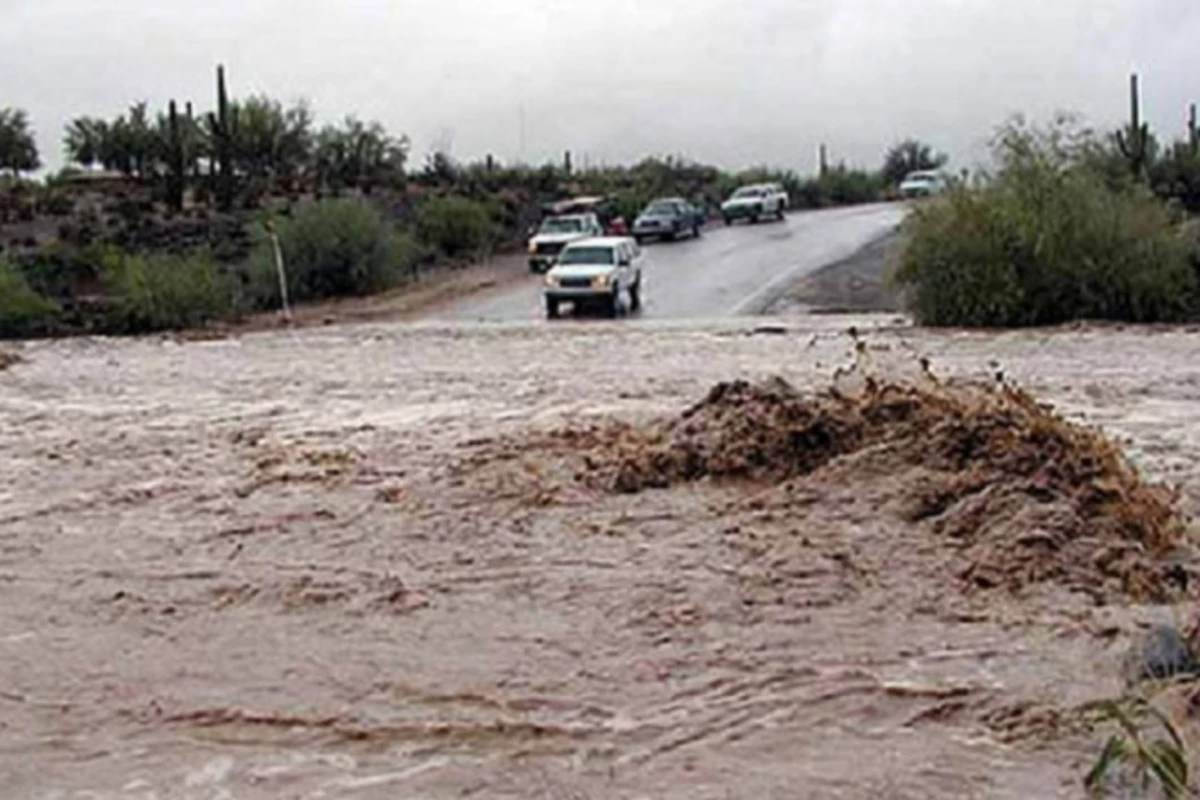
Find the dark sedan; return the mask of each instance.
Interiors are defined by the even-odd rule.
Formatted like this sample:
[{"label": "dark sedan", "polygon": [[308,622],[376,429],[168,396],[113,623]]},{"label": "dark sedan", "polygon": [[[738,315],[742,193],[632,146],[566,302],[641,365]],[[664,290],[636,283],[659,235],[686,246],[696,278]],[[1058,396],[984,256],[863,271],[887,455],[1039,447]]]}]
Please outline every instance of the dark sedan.
[{"label": "dark sedan", "polygon": [[687,233],[698,237],[706,218],[702,211],[687,201],[680,198],[663,198],[652,201],[636,219],[633,228],[633,234],[639,243],[651,238],[673,240]]}]

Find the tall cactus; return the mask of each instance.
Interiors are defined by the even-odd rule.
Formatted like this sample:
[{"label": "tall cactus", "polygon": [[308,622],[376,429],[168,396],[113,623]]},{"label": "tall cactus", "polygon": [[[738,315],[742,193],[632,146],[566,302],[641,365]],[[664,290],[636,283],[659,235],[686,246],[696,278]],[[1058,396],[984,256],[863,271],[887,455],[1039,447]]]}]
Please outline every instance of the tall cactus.
[{"label": "tall cactus", "polygon": [[167,149],[168,171],[166,187],[167,191],[167,201],[170,207],[176,211],[181,211],[183,207],[183,200],[186,181],[186,166],[185,147],[180,128],[177,105],[175,101],[171,99],[168,110],[168,136]]},{"label": "tall cactus", "polygon": [[1200,149],[1200,128],[1197,127],[1197,105],[1194,103],[1189,106],[1189,120],[1188,125],[1189,141],[1192,152],[1195,153]]},{"label": "tall cactus", "polygon": [[186,137],[185,162],[191,171],[191,179],[194,187],[199,184],[201,177],[199,157],[202,153],[203,147],[200,130],[197,126],[194,116],[193,104],[190,100],[185,103]]},{"label": "tall cactus", "polygon": [[218,102],[217,111],[209,114],[209,122],[213,143],[213,153],[216,163],[215,193],[218,210],[225,212],[232,210],[234,195],[234,177],[233,170],[234,138],[236,119],[230,108],[226,88],[224,65],[218,65],[217,70],[217,88]]},{"label": "tall cactus", "polygon": [[1148,124],[1141,122],[1141,112],[1138,74],[1132,74],[1130,78],[1130,100],[1131,108],[1130,123],[1125,130],[1117,132],[1116,139],[1119,149],[1129,163],[1130,169],[1135,178],[1140,179],[1144,174],[1149,161],[1150,151],[1150,136]]}]

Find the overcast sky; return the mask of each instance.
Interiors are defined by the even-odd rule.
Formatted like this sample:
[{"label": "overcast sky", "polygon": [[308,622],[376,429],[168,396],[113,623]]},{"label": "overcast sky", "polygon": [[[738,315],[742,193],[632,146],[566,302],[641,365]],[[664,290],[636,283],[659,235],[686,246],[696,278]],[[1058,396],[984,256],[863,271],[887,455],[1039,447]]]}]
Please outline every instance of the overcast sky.
[{"label": "overcast sky", "polygon": [[876,167],[888,142],[916,135],[951,153],[959,165],[979,159],[992,129],[1014,111],[1042,117],[1060,109],[1081,112],[1095,125],[1117,124],[1127,112],[1126,76],[1133,67],[1143,74],[1146,112],[1159,133],[1183,134],[1186,103],[1200,99],[1200,0],[188,0],[0,0],[0,104],[28,109],[46,162],[61,165],[61,127],[74,115],[113,115],[137,99],[162,107],[172,97],[206,108],[214,103],[213,69],[218,61],[227,64],[231,91],[309,100],[322,121],[353,112],[411,136],[417,156],[437,146],[460,159],[491,153],[504,160],[539,161],[571,148],[578,162],[626,162],[648,154],[681,154],[730,167],[765,163],[812,171],[818,142],[827,142],[834,159]]}]

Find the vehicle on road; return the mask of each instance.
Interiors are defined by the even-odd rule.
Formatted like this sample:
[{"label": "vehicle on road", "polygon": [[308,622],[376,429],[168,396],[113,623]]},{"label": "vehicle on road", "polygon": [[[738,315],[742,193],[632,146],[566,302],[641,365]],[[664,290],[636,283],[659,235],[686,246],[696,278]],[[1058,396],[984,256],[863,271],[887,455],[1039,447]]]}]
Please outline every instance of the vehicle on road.
[{"label": "vehicle on road", "polygon": [[649,203],[636,219],[633,226],[634,237],[640,243],[652,238],[672,240],[689,233],[694,237],[699,237],[701,229],[705,222],[705,216],[702,210],[682,198],[674,197],[656,199]]},{"label": "vehicle on road", "polygon": [[911,199],[921,197],[926,197],[938,194],[945,189],[947,182],[945,176],[940,172],[933,170],[927,171],[917,171],[908,174],[899,186],[899,194],[906,199]]},{"label": "vehicle on road", "polygon": [[603,228],[596,214],[591,213],[549,216],[543,220],[537,232],[529,241],[528,246],[530,271],[535,273],[544,272],[551,268],[562,250],[571,242],[603,235]]},{"label": "vehicle on road", "polygon": [[621,292],[627,293],[630,311],[636,311],[640,308],[641,298],[643,255],[635,239],[624,237],[595,237],[569,243],[560,253],[557,262],[546,274],[544,295],[548,319],[558,318],[561,303],[569,302],[576,308],[589,305],[598,306],[606,316],[616,317],[620,309]]},{"label": "vehicle on road", "polygon": [[770,215],[782,221],[789,204],[789,197],[779,184],[760,184],[740,187],[721,206],[722,216],[727,226],[738,220],[747,220],[754,223]]}]

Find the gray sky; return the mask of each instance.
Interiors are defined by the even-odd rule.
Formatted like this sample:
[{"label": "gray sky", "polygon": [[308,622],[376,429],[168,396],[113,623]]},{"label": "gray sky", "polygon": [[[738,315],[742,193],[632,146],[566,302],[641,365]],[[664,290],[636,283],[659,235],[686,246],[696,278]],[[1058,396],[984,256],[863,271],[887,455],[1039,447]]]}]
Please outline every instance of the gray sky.
[{"label": "gray sky", "polygon": [[960,165],[979,158],[993,128],[1014,111],[1043,117],[1057,110],[1077,110],[1097,125],[1117,124],[1127,112],[1126,79],[1131,67],[1143,73],[1146,111],[1159,133],[1182,134],[1186,103],[1200,99],[1200,2],[1193,0],[192,0],[0,0],[0,106],[14,105],[30,111],[47,164],[61,165],[61,127],[74,115],[113,115],[140,98],[162,107],[172,97],[212,106],[214,64],[225,62],[234,94],[266,92],[283,99],[307,98],[322,121],[353,112],[411,136],[417,156],[440,145],[460,159],[492,152],[500,159],[538,161],[573,149],[577,163],[630,161],[647,154],[680,154],[730,167],[769,163],[811,172],[817,142],[826,141],[834,158],[876,167],[888,142],[914,134],[950,152]]}]

